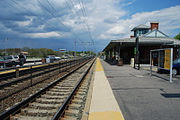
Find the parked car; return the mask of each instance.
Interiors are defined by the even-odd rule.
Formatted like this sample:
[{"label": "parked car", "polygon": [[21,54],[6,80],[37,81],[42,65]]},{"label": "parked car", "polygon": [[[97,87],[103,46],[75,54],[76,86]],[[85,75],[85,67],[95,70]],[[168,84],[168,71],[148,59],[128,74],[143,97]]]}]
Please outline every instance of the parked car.
[{"label": "parked car", "polygon": [[55,60],[61,60],[61,58],[56,56],[55,55]]},{"label": "parked car", "polygon": [[173,75],[175,75],[180,74],[180,58],[178,59],[176,59],[173,63],[173,67],[172,71]]},{"label": "parked car", "polygon": [[[180,58],[178,60],[177,58],[174,62],[173,60],[172,73],[174,75],[180,74]],[[160,73],[168,73],[171,71],[167,70],[164,69],[160,68],[159,68],[157,72]]]},{"label": "parked car", "polygon": [[68,59],[68,56],[66,55],[64,55],[60,58],[64,59]]},{"label": "parked car", "polygon": [[[4,60],[5,60],[12,65],[9,66],[12,67],[10,66],[15,66],[19,63],[18,59],[17,59],[12,55],[8,55],[10,56],[4,56]],[[10,61],[12,62],[9,62]]]},{"label": "parked car", "polygon": [[5,66],[5,61],[3,57],[0,57],[0,68],[4,68]]},{"label": "parked car", "polygon": [[52,63],[56,60],[55,57],[56,56],[47,56],[46,59],[46,63]]},{"label": "parked car", "polygon": [[17,61],[19,61],[19,56],[18,55],[14,55],[14,59]]},{"label": "parked car", "polygon": [[0,68],[12,67],[14,64],[14,62],[10,60],[6,59],[3,58],[5,57],[0,57]]}]

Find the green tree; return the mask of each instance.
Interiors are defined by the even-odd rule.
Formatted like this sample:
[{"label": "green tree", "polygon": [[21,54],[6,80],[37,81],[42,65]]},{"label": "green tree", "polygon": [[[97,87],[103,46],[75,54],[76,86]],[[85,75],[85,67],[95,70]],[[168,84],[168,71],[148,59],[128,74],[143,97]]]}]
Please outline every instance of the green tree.
[{"label": "green tree", "polygon": [[26,46],[21,49],[25,52],[28,52],[30,48]]},{"label": "green tree", "polygon": [[173,38],[180,40],[180,33]]}]

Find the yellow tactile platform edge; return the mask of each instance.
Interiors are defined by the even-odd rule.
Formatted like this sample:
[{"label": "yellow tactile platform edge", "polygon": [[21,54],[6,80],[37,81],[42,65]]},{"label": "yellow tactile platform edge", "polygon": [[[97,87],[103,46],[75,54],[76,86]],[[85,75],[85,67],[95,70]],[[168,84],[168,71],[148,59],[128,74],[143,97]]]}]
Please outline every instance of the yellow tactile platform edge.
[{"label": "yellow tactile platform edge", "polygon": [[104,70],[100,62],[99,58],[97,58],[96,69],[96,71],[104,71]]},{"label": "yellow tactile platform edge", "polygon": [[96,68],[95,75],[93,90],[91,103],[89,115],[88,120],[124,120],[124,118],[117,102],[113,94],[112,90],[108,81],[106,77],[105,76],[104,70],[100,62],[99,58],[97,58]]}]

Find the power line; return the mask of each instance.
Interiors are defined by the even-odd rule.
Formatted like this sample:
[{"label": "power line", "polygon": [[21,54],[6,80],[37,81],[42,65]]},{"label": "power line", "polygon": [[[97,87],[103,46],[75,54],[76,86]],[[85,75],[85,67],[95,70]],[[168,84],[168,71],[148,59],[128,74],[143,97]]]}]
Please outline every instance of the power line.
[{"label": "power line", "polygon": [[[38,0],[38,1],[44,9],[48,12],[55,18],[57,18],[55,14],[53,13],[46,7]],[[52,5],[50,2],[51,1],[48,1],[49,5],[56,11],[57,11]],[[72,32],[77,39],[81,41],[79,37],[73,32]],[[62,22],[61,23],[62,25],[66,27]]]},{"label": "power line", "polygon": [[49,0],[46,0],[50,7],[56,12],[58,12],[56,10],[50,2]]},{"label": "power line", "polygon": [[[89,25],[86,19],[86,23],[88,30],[88,31],[91,41],[92,41],[94,50],[96,51],[96,47],[94,45],[94,41],[91,34]],[[82,11],[85,17],[88,18],[87,15],[87,11],[86,13],[85,6],[84,5],[83,0],[79,0],[79,2],[80,2],[82,7]]]},{"label": "power line", "polygon": [[[34,15],[34,13],[33,13],[29,10],[23,6],[19,4],[19,3],[14,0],[10,0],[18,6],[21,6],[17,8],[22,8],[32,15]],[[54,28],[55,29],[57,29],[57,27],[49,24],[50,23],[46,23],[49,21],[43,19],[40,17],[41,22],[42,22]],[[10,6],[16,8],[14,6],[9,3],[8,3]]]},{"label": "power line", "polygon": [[[54,12],[53,12],[50,10],[38,0],[38,2],[41,6],[41,7],[47,11],[52,17],[53,15],[53,18],[57,19],[56,15],[54,14],[57,13],[57,11],[53,6],[49,0],[47,0],[48,5],[51,7]],[[35,14],[30,11],[25,7],[20,4],[14,0],[11,0],[11,2],[15,3],[18,7],[18,8],[22,8],[25,9],[29,14],[30,12],[30,15],[34,16]],[[55,27],[47,23],[47,22],[44,18],[43,20],[40,16],[41,22],[44,21],[44,23],[45,23],[51,26],[56,29],[57,26]],[[78,36],[74,33],[72,32],[75,37],[75,39],[76,39],[82,42]],[[8,2],[9,6],[16,8],[13,6],[15,5],[13,5],[9,3]],[[71,0],[69,1],[71,1],[73,6],[74,6],[74,2]],[[62,25],[66,27],[62,22],[61,23]]]},{"label": "power line", "polygon": [[[57,19],[56,15],[53,13],[46,7],[38,0],[37,0],[40,5],[51,15],[55,18]],[[73,32],[72,32],[75,37],[76,41],[75,39],[74,42],[75,40],[75,48],[76,46],[77,41],[76,40],[77,40],[81,41],[79,37]],[[51,5],[55,11],[57,10],[52,6],[52,5],[49,0],[49,5]],[[66,27],[62,22],[61,23],[62,25]],[[76,51],[76,48],[75,49]]]},{"label": "power line", "polygon": [[[76,4],[72,1],[74,0],[69,0],[72,6],[74,7],[75,5]],[[69,8],[69,10],[70,8],[73,13],[72,9],[68,3],[67,0],[66,1],[66,3]],[[74,13],[77,14],[78,17],[81,18],[80,14],[76,12]],[[86,31],[86,27],[87,28],[85,24],[81,25],[85,28]],[[84,23],[86,22],[84,21],[83,21]]]},{"label": "power line", "polygon": [[[66,5],[68,8],[71,9],[72,12],[78,15],[77,16],[79,16],[79,18],[81,18],[80,14],[78,12],[75,12],[72,10],[73,8],[71,8],[75,6],[75,3],[73,2],[73,0],[69,0],[69,2],[66,0]],[[87,25],[85,25],[86,23],[85,20],[82,21],[85,23],[82,25],[85,28],[85,31],[87,29],[88,32],[88,28],[87,28]],[[86,44],[82,44],[82,45],[86,45]],[[84,43],[81,41],[81,43]],[[68,4],[68,3],[70,3]],[[73,6],[71,7],[71,6]],[[89,33],[88,34],[89,34]],[[86,49],[87,49],[87,48]]]},{"label": "power line", "polygon": [[[56,18],[56,16],[46,7],[38,0],[38,1],[43,8],[47,11],[54,17]],[[49,6],[55,11],[57,10],[53,7],[53,6],[49,0],[47,0]],[[73,34],[75,35],[76,39],[77,39],[82,42],[78,36],[74,33]],[[71,0],[70,1],[73,7],[74,6],[75,6],[74,2]],[[68,7],[68,2],[66,0],[66,4]],[[90,31],[89,34],[90,36]],[[69,7],[70,9],[70,6]],[[85,14],[84,13],[84,15],[85,15]],[[63,23],[63,25],[64,25],[64,24]]]},{"label": "power line", "polygon": [[[81,7],[80,8],[82,13],[84,17],[85,18],[88,18],[86,12],[84,5],[84,3],[80,0],[78,0]],[[94,41],[91,34],[89,25],[86,19],[85,20],[85,24],[86,24],[88,32],[90,38],[94,45]]]}]

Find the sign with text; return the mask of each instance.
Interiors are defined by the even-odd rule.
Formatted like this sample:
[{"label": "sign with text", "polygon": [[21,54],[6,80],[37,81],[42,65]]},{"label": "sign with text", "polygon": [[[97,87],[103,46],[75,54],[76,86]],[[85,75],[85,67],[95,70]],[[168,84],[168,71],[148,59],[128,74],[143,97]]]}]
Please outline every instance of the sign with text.
[{"label": "sign with text", "polygon": [[59,49],[60,52],[66,52],[66,49]]},{"label": "sign with text", "polygon": [[167,49],[166,51],[165,49],[165,54],[164,59],[165,57],[164,64],[164,69],[166,69],[170,70],[171,56],[171,49]]},{"label": "sign with text", "polygon": [[170,71],[170,75],[169,79],[171,83],[172,81],[172,76],[173,72],[172,74],[173,60],[173,48],[163,48],[165,49],[160,49],[150,50],[150,65],[151,63],[150,70],[150,75],[152,75],[152,70],[153,66],[157,66],[157,71],[159,71],[159,72],[164,69],[164,70],[168,70]]}]

